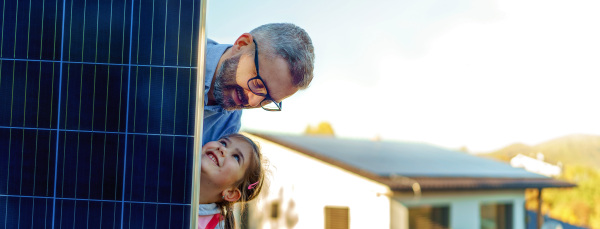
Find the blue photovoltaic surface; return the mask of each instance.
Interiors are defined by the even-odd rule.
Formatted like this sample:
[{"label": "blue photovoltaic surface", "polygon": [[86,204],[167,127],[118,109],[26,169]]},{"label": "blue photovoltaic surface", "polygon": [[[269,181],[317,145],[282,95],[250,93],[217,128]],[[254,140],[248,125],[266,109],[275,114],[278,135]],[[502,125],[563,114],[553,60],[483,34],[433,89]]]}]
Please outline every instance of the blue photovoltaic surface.
[{"label": "blue photovoltaic surface", "polygon": [[3,0],[0,6],[0,228],[188,228],[190,219],[193,136],[196,72],[200,10],[200,2],[181,0],[136,1],[120,0],[23,0]]}]

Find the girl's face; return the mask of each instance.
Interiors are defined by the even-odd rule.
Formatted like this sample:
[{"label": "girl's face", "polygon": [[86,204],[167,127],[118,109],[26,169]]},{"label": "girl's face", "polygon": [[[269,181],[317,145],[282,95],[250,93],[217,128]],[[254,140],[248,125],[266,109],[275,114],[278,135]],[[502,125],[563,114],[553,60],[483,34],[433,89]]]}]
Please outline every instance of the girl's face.
[{"label": "girl's face", "polygon": [[233,188],[234,183],[242,179],[252,159],[253,150],[250,144],[244,140],[234,137],[230,138],[224,138],[214,141],[206,143],[202,148],[201,170],[203,183],[206,182],[218,189],[224,190],[228,188]]}]

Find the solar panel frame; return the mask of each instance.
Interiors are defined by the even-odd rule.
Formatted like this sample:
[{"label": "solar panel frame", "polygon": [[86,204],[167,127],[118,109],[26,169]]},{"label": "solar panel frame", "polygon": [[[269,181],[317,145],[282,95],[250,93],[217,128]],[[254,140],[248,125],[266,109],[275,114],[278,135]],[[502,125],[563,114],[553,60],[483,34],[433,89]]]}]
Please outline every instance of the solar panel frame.
[{"label": "solar panel frame", "polygon": [[194,155],[196,133],[196,76],[204,71],[198,60],[205,38],[203,24],[206,3],[192,0],[137,1],[119,0],[101,1],[51,0],[9,1],[3,0],[2,5],[0,49],[0,227],[9,228],[81,228],[136,228],[140,227],[171,228],[184,228],[195,224],[192,196],[192,173],[197,172]]}]

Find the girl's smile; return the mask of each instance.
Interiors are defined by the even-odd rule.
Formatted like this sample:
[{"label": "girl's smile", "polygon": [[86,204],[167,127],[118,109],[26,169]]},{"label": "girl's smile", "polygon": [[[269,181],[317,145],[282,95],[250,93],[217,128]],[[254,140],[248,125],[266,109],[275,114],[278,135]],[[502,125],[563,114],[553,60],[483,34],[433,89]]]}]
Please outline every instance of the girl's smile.
[{"label": "girl's smile", "polygon": [[218,167],[219,165],[219,160],[217,155],[216,155],[212,152],[207,152],[206,154]]}]

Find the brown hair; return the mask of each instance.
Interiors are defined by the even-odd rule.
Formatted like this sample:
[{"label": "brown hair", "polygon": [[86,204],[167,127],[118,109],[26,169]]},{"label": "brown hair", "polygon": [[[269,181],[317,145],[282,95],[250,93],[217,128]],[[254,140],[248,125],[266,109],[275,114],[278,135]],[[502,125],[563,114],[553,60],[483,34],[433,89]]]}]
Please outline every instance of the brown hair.
[{"label": "brown hair", "polygon": [[[238,133],[233,133],[222,138],[235,138],[244,140],[250,144],[253,150],[253,156],[243,177],[233,185],[241,191],[241,197],[235,202],[229,202],[224,200],[216,203],[224,217],[224,229],[235,229],[235,221],[233,211],[233,207],[235,203],[244,203],[253,200],[259,195],[264,183],[265,171],[263,167],[262,155],[258,145],[248,137]],[[250,189],[249,186],[257,182],[259,182]],[[242,206],[242,211],[244,211],[243,204]]]}]

